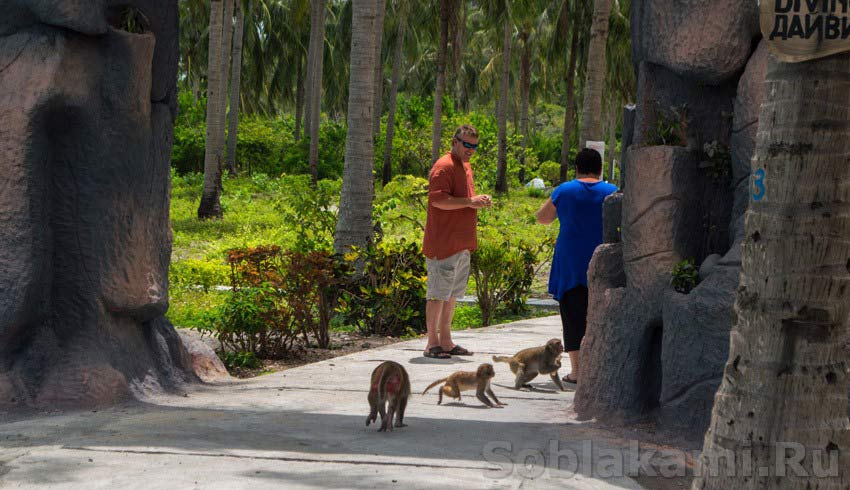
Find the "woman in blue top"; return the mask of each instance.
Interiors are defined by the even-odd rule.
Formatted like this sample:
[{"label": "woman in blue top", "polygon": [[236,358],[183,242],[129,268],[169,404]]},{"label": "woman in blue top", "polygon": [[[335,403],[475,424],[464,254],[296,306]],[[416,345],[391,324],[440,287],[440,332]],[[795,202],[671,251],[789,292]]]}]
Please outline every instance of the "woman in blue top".
[{"label": "woman in blue top", "polygon": [[576,384],[579,376],[579,352],[582,339],[585,333],[588,302],[587,271],[593,252],[602,242],[602,212],[604,198],[617,191],[617,187],[606,182],[601,182],[602,162],[600,154],[594,149],[584,149],[576,156],[576,178],[557,187],[546,202],[536,214],[539,223],[548,225],[557,218],[560,222],[560,231],[556,242],[549,281],[549,292],[559,303],[563,329],[564,347],[570,358],[571,372],[562,379],[569,384]]}]

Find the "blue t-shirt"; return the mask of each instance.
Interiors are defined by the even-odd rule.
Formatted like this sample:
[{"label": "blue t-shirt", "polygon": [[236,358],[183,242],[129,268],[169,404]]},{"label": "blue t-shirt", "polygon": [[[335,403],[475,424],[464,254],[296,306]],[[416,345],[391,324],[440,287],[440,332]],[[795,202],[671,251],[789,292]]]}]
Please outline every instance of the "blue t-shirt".
[{"label": "blue t-shirt", "polygon": [[587,270],[595,248],[602,243],[602,227],[603,201],[609,195],[617,191],[617,186],[606,182],[591,183],[574,180],[560,185],[551,193],[551,200],[555,206],[560,224],[559,234],[556,242],[549,282],[549,292],[556,300],[560,300],[564,293],[580,285],[587,285]]}]

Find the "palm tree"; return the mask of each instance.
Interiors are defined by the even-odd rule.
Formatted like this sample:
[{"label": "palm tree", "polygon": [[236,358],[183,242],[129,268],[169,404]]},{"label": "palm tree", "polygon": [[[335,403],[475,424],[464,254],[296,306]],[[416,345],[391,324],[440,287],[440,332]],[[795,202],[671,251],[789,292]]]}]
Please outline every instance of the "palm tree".
[{"label": "palm tree", "polygon": [[348,121],[343,182],[341,192],[338,219],[334,240],[334,251],[342,254],[353,246],[366,247],[372,242],[372,216],[374,185],[373,176],[374,148],[372,126],[374,87],[375,79],[374,75],[375,55],[376,32],[384,27],[377,24],[378,3],[385,0],[353,0],[352,21],[351,66],[349,89]]},{"label": "palm tree", "polygon": [[485,0],[480,5],[485,17],[494,30],[501,31],[502,48],[500,53],[501,65],[500,86],[496,112],[498,131],[497,171],[495,191],[499,193],[507,192],[507,115],[508,109],[511,60],[511,47],[514,28],[511,8],[512,2],[504,0]]},{"label": "palm tree", "polygon": [[236,0],[236,22],[234,31],[233,48],[231,58],[232,63],[231,72],[230,101],[230,110],[228,115],[227,164],[226,166],[230,174],[234,176],[238,175],[236,160],[237,137],[241,79],[244,14],[243,7],[240,0]]},{"label": "palm tree", "polygon": [[391,161],[393,142],[398,89],[400,83],[403,52],[407,23],[407,13],[409,2],[408,0],[396,0],[397,28],[393,54],[393,64],[390,91],[388,101],[388,117],[387,119],[385,149],[382,173],[382,184],[385,185],[392,179],[392,170]]},{"label": "palm tree", "polygon": [[584,100],[582,108],[580,147],[584,147],[587,140],[596,141],[602,140],[604,136],[602,125],[602,95],[607,67],[606,60],[606,49],[612,0],[594,0],[594,7],[588,52],[587,70],[584,91]]},{"label": "palm tree", "polygon": [[[383,63],[382,56],[383,34],[383,30],[376,32],[375,53],[376,60],[375,69],[374,105],[373,116],[373,134],[375,140],[380,132],[380,126],[382,111],[383,81]],[[376,25],[383,26],[386,6],[386,0],[379,2],[376,21]]]},{"label": "palm tree", "polygon": [[508,92],[510,77],[510,61],[513,26],[510,20],[510,15],[507,8],[502,19],[503,39],[503,43],[501,56],[502,60],[502,70],[500,90],[497,114],[498,138],[497,175],[495,187],[495,191],[499,193],[504,193],[508,191],[507,178],[507,126]]},{"label": "palm tree", "polygon": [[223,14],[222,0],[211,0],[208,59],[208,76],[206,128],[206,143],[204,167],[204,183],[202,195],[198,210],[198,219],[218,218],[222,217],[222,211],[220,203],[221,173],[221,168],[223,148],[223,135],[224,131],[220,93],[223,89],[221,65]]},{"label": "palm tree", "polygon": [[318,180],[318,160],[319,128],[321,109],[325,23],[324,19],[325,7],[325,0],[312,0],[310,42],[308,57],[308,98],[307,129],[310,139],[309,164],[314,185]]},{"label": "palm tree", "polygon": [[[753,168],[752,197],[746,217],[746,238],[742,245],[742,265],[729,358],[715,402],[701,460],[704,476],[695,480],[694,489],[766,488],[777,489],[848,489],[847,470],[850,466],[850,431],[847,408],[847,355],[843,348],[850,309],[850,243],[848,239],[850,168],[845,160],[850,152],[850,92],[846,78],[850,68],[850,55],[846,54],[792,65],[771,60],[768,68]],[[795,460],[800,455],[796,470],[775,462]]]},{"label": "palm tree", "polygon": [[445,89],[446,67],[446,63],[448,44],[449,21],[457,0],[439,0],[440,20],[439,43],[437,49],[437,66],[436,81],[434,95],[434,102],[432,132],[432,145],[431,160],[433,164],[439,157],[441,142],[442,100]]},{"label": "palm tree", "polygon": [[[231,63],[231,56],[233,32],[233,15],[235,0],[224,0],[224,14],[222,25],[222,42],[220,64],[218,68],[221,72],[221,79],[222,87],[219,93],[221,110],[219,116],[221,119],[221,141],[223,158],[219,163],[219,175],[223,174],[223,170],[225,142],[227,141],[225,131],[227,127],[228,85]],[[221,181],[219,178],[219,184],[221,187]]]}]

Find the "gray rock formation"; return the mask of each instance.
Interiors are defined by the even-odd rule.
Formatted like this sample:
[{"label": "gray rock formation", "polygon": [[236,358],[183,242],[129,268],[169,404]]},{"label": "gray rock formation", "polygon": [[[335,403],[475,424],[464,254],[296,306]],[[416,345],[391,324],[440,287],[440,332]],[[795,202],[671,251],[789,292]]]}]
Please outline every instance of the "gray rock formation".
[{"label": "gray rock formation", "polygon": [[701,437],[709,425],[714,394],[719,386],[721,379],[719,375],[728,359],[729,337],[732,321],[732,308],[739,279],[740,268],[733,265],[717,265],[710,276],[687,295],[671,291],[665,292],[663,309],[662,374],[663,385],[660,400],[660,422],[663,427],[686,433],[694,439]]},{"label": "gray rock formation", "polygon": [[722,0],[711,2],[696,0],[634,0],[631,5],[631,24],[633,59],[636,64],[645,61],[665,66],[682,76],[699,83],[714,85],[737,77],[749,58],[752,42],[759,34],[759,17],[757,3],[737,0]]},{"label": "gray rock formation", "polygon": [[[0,407],[81,407],[107,404],[152,391],[174,389],[182,382],[197,379],[191,372],[191,361],[176,332],[163,316],[168,306],[168,268],[171,240],[169,220],[169,160],[176,107],[177,2],[148,0],[96,1],[1,0],[0,11],[16,13],[0,22],[0,160],[0,219],[4,231],[0,236],[0,399]],[[121,29],[122,12],[128,7],[138,8],[141,33],[131,33]]]},{"label": "gray rock formation", "polygon": [[623,195],[620,191],[606,197],[603,204],[603,243],[616,243],[621,241],[621,227],[622,201]]},{"label": "gray rock formation", "polygon": [[[662,144],[657,136],[659,123],[663,126],[677,125],[686,135],[685,141],[678,144],[699,150],[706,143],[717,141],[728,146],[730,129],[732,125],[732,103],[737,83],[733,80],[717,86],[698,84],[662,66],[647,62],[641,62],[638,68],[638,85],[636,117],[632,145],[637,146]],[[663,144],[670,145],[670,141]]]},{"label": "gray rock formation", "polygon": [[632,147],[629,151],[626,175],[631,191],[624,193],[622,207],[622,243],[600,245],[592,259],[588,275],[590,301],[587,332],[581,351],[582,372],[574,406],[579,416],[619,422],[633,420],[656,408],[660,400],[662,384],[663,293],[670,289],[671,271],[678,262],[699,253],[702,242],[700,193],[688,191],[700,187],[698,164],[690,151],[676,147]]}]

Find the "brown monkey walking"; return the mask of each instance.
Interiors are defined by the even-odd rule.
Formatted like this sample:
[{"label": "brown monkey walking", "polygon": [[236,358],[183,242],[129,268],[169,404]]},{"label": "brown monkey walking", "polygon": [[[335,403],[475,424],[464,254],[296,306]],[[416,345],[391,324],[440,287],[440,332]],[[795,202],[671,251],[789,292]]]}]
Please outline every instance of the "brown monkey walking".
[{"label": "brown monkey walking", "polygon": [[560,357],[564,350],[561,340],[553,338],[543,346],[524,349],[511,357],[503,356],[493,356],[494,362],[504,362],[508,363],[512,372],[516,375],[515,387],[518,391],[521,387],[532,388],[528,383],[539,374],[549,374],[554,383],[564,392],[565,389],[558,375],[558,370],[561,366]]},{"label": "brown monkey walking", "polygon": [[[440,389],[438,395],[438,405],[442,403],[443,394],[461,401],[461,391],[465,391],[475,389],[477,398],[486,405],[492,408],[501,408],[506,404],[499,401],[493,392],[490,385],[492,378],[496,375],[492,364],[485,363],[480,365],[476,372],[468,371],[458,371],[445,378],[435,381],[423,391],[423,395],[429,390],[440,383],[446,382]],[[488,395],[495,401],[494,405],[487,396]]]},{"label": "brown monkey walking", "polygon": [[396,417],[395,427],[407,427],[403,422],[404,414],[408,398],[411,392],[408,374],[402,365],[392,361],[384,361],[373,370],[371,377],[371,385],[368,397],[370,412],[366,420],[366,427],[377,420],[377,414],[380,413],[382,422],[379,432],[384,431],[393,431],[393,418]]}]

